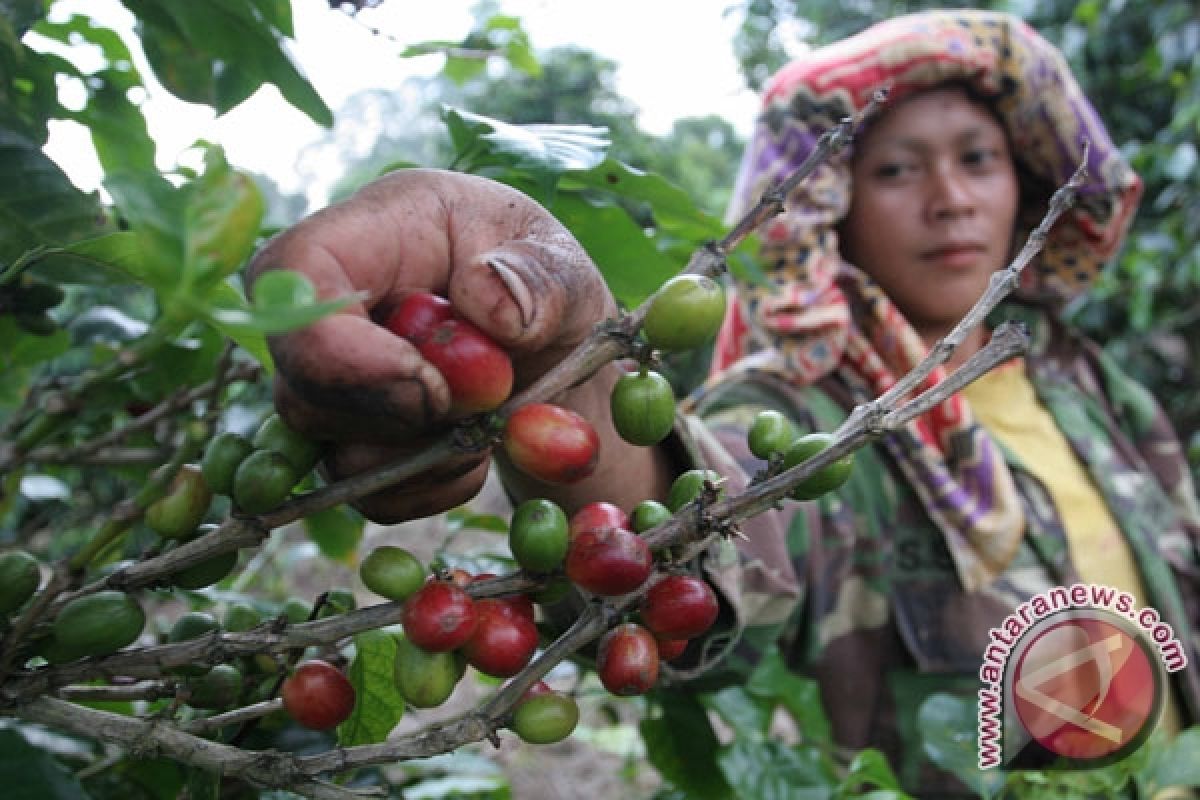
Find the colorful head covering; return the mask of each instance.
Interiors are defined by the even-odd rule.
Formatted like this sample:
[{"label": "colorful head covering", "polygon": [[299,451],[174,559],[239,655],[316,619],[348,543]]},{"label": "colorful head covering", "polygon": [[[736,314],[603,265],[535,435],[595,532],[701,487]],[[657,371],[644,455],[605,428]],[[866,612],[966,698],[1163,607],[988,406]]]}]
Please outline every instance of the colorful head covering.
[{"label": "colorful head covering", "polygon": [[[927,12],[896,17],[806,56],[777,72],[765,90],[763,107],[739,173],[730,218],[740,217],[766,190],[798,169],[824,131],[866,106],[876,89],[889,86],[889,103],[942,83],[959,83],[992,100],[1020,168],[1050,191],[1065,183],[1081,161],[1085,140],[1089,143],[1088,177],[1076,205],[1056,224],[1039,258],[1024,271],[1020,296],[1058,304],[1082,291],[1119,246],[1141,193],[1142,182],[1120,155],[1059,52],[1019,18],[1001,13],[959,10]],[[825,163],[787,198],[787,211],[766,223],[760,232],[768,285],[739,284],[715,348],[713,380],[740,370],[765,370],[800,385],[810,385],[836,370],[864,397],[877,397],[925,356],[925,345],[900,312],[869,277],[840,256],[836,227],[848,210],[852,192],[849,149]],[[1018,546],[1025,525],[1012,479],[997,447],[974,420],[963,398],[956,396],[884,442],[944,534],[965,589],[981,589],[1005,568]],[[1022,242],[1046,211],[1045,206],[1020,209],[1017,242]],[[925,386],[939,382],[945,375],[938,369]]]}]

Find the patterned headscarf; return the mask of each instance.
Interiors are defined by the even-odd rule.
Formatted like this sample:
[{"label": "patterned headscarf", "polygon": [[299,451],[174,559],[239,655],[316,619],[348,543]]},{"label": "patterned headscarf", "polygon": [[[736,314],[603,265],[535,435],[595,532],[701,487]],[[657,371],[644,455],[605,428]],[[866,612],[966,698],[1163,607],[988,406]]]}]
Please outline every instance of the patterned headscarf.
[{"label": "patterned headscarf", "polygon": [[[1011,151],[1024,172],[1051,190],[1065,183],[1082,159],[1084,141],[1090,142],[1087,179],[1075,207],[1056,224],[1039,258],[1022,274],[1021,296],[1057,304],[1081,292],[1118,248],[1141,193],[1142,182],[1120,155],[1059,52],[1019,18],[999,13],[962,10],[928,12],[896,17],[802,58],[776,73],[765,91],[763,108],[743,161],[729,217],[736,219],[802,163],[824,131],[866,106],[877,88],[889,86],[889,104],[927,88],[950,82],[964,84],[991,101],[1011,140]],[[876,397],[919,362],[927,348],[906,319],[870,278],[840,256],[836,227],[851,205],[850,152],[843,151],[799,185],[787,200],[787,211],[763,225],[762,261],[768,269],[769,285],[739,284],[716,345],[713,380],[741,370],[763,370],[806,386],[837,370],[864,397]],[[1024,531],[1024,521],[1011,475],[998,448],[974,420],[965,401],[958,395],[883,442],[944,534],[964,589],[972,591],[989,584],[1009,563]],[[1046,211],[1045,206],[1020,209],[1016,242],[1022,242]],[[925,386],[945,378],[939,368]]]}]

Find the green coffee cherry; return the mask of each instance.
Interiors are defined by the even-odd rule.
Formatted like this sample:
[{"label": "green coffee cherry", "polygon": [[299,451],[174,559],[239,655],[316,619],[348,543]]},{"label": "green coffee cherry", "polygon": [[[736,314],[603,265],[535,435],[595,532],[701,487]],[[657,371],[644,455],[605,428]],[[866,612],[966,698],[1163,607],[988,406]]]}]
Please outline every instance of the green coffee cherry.
[{"label": "green coffee cherry", "polygon": [[145,512],[145,521],[150,528],[166,539],[186,539],[191,537],[204,518],[212,499],[212,491],[203,476],[200,467],[189,464],[181,467],[174,477],[165,495],[150,505]]},{"label": "green coffee cherry", "polygon": [[64,606],[52,624],[54,636],[59,645],[78,657],[107,655],[134,642],[142,632],[146,621],[144,611],[134,598],[120,591],[107,590],[75,598]]},{"label": "green coffee cherry", "polygon": [[[847,454],[804,480],[793,489],[792,495],[795,499],[803,501],[817,498],[841,486],[849,479],[853,465],[853,454]],[[817,432],[804,435],[796,439],[786,452],[784,459],[784,468],[789,469],[810,459],[830,446],[834,438],[828,433]]]},{"label": "green coffee cherry", "polygon": [[263,449],[252,453],[242,461],[235,472],[232,495],[236,507],[242,511],[251,514],[265,513],[279,506],[288,496],[298,480],[296,470],[282,454],[273,450]]},{"label": "green coffee cherry", "polygon": [[23,606],[32,596],[40,584],[41,576],[38,562],[34,556],[24,550],[12,550],[0,554],[0,615],[7,614]]},{"label": "green coffee cherry", "polygon": [[234,477],[239,466],[255,449],[248,439],[234,432],[226,431],[214,437],[207,447],[201,462],[201,469],[205,480],[214,493],[230,495],[233,489]]},{"label": "green coffee cherry", "polygon": [[262,424],[253,438],[253,447],[263,450],[272,450],[279,453],[292,465],[297,480],[307,474],[316,464],[320,456],[320,446],[289,427],[278,414],[272,414]]}]

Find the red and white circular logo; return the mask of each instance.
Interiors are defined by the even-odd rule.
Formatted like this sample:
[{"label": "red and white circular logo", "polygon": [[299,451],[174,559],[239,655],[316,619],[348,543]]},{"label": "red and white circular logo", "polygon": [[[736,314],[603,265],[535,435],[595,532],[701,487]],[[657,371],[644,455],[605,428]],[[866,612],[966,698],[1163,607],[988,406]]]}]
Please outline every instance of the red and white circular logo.
[{"label": "red and white circular logo", "polygon": [[1119,759],[1141,745],[1157,723],[1163,700],[1162,673],[1148,642],[1126,620],[1106,610],[1075,610],[1049,618],[1029,632],[1016,659],[1010,663],[1009,700],[1028,736],[1050,754],[1082,766]]}]

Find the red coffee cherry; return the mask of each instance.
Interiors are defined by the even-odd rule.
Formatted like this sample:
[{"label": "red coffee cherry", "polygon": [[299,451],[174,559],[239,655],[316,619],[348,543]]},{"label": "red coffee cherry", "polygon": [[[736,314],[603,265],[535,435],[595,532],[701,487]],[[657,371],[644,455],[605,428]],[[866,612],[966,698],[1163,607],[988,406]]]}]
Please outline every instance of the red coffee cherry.
[{"label": "red coffee cherry", "polygon": [[355,705],[356,699],[355,690],[347,678],[329,663],[321,660],[310,660],[299,665],[282,685],[281,694],[285,710],[299,725],[316,730],[327,730],[335,727],[349,717]]},{"label": "red coffee cherry", "polygon": [[683,654],[687,647],[688,643],[688,639],[667,639],[656,637],[656,642],[658,649],[660,661],[671,661],[677,658]]},{"label": "red coffee cherry", "polygon": [[574,412],[552,404],[534,403],[519,408],[509,417],[503,437],[503,448],[513,464],[530,476],[549,483],[566,484],[577,482],[589,476],[594,470],[599,458],[599,436],[588,421]]},{"label": "red coffee cherry", "polygon": [[648,590],[641,603],[641,617],[646,626],[658,637],[669,639],[687,639],[700,635],[709,629],[716,620],[719,608],[716,596],[710,586],[702,579],[689,575],[668,575]]},{"label": "red coffee cherry", "polygon": [[598,530],[606,528],[630,529],[630,518],[622,509],[612,503],[604,501],[595,501],[582,506],[569,519],[569,534],[571,538],[584,530]]},{"label": "red coffee cherry", "polygon": [[642,585],[649,576],[653,567],[653,556],[646,541],[630,531],[618,528],[582,531],[571,542],[565,562],[565,573],[575,584],[588,591],[598,595],[613,596],[627,593]]},{"label": "red coffee cherry", "polygon": [[385,322],[385,326],[396,335],[401,336],[418,345],[424,341],[438,324],[455,317],[451,303],[443,297],[427,292],[415,292],[408,295],[388,317]]},{"label": "red coffee cherry", "polygon": [[653,687],[658,677],[660,662],[657,644],[652,634],[641,626],[634,623],[625,623],[608,632],[599,642],[597,658],[597,671],[604,687],[613,694],[620,696],[630,696],[643,694]]},{"label": "red coffee cherry", "polygon": [[463,319],[448,319],[437,324],[417,347],[422,356],[436,367],[448,384],[452,399],[452,414],[470,414],[493,410],[503,403],[511,392],[514,378],[511,360],[506,352],[475,326]]},{"label": "red coffee cherry", "polygon": [[446,581],[432,581],[424,586],[406,600],[401,611],[401,621],[407,636],[412,643],[429,652],[444,652],[461,647],[470,637],[478,621],[472,598],[460,587]]},{"label": "red coffee cherry", "polygon": [[475,602],[477,623],[474,631],[461,649],[470,664],[482,673],[495,677],[511,677],[527,665],[536,650],[538,642],[538,632],[531,619],[501,600],[493,599],[485,599]]}]

